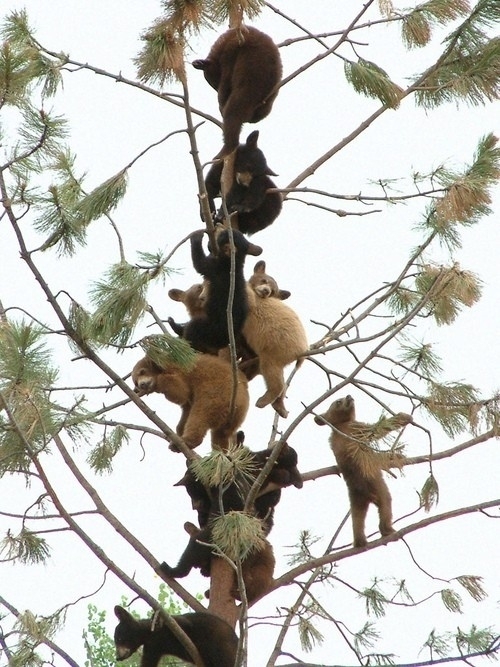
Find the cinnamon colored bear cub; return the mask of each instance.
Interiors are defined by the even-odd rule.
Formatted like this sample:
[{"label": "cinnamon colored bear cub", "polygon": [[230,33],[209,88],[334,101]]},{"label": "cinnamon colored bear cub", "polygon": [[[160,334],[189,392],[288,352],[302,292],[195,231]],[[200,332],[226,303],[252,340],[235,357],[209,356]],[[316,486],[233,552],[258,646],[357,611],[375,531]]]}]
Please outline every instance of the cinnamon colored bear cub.
[{"label": "cinnamon colored bear cub", "polygon": [[197,69],[203,70],[206,81],[217,91],[219,107],[223,122],[224,145],[217,157],[227,156],[237,147],[242,124],[246,122],[255,123],[266,117],[270,112],[274,101],[278,93],[282,72],[282,65],[278,47],[268,35],[251,26],[230,29],[221,35],[212,46],[206,59],[195,60],[192,64]]},{"label": "cinnamon colored bear cub", "polygon": [[[114,633],[114,640],[116,648],[116,661],[123,661],[133,654],[142,645],[143,649],[140,667],[157,667],[162,656],[174,656],[190,664],[195,663],[185,647],[161,618],[136,619],[125,609],[117,605],[114,609],[115,614],[119,621]],[[212,614],[204,612],[198,612],[172,616],[197,649],[206,667],[234,667],[238,644],[238,640],[234,631],[227,622]]]},{"label": "cinnamon colored bear cub", "polygon": [[392,523],[392,499],[387,485],[382,475],[382,470],[388,470],[392,465],[400,467],[404,461],[400,454],[391,458],[391,453],[380,453],[370,448],[368,443],[372,440],[384,437],[393,430],[403,427],[413,421],[411,415],[400,413],[386,420],[386,424],[374,425],[356,422],[355,403],[351,395],[345,397],[334,401],[324,414],[316,416],[315,420],[318,425],[328,424],[334,427],[330,435],[330,444],[339,468],[348,489],[353,530],[353,546],[358,547],[366,546],[367,542],[364,529],[367,512],[370,503],[376,504],[379,512],[379,529],[381,534],[385,536],[395,532]]},{"label": "cinnamon colored bear cub", "polygon": [[[137,394],[143,395],[155,392],[163,393],[168,400],[181,406],[182,414],[176,430],[190,448],[194,448],[201,444],[208,430],[211,431],[212,446],[225,449],[235,440],[237,431],[245,418],[249,405],[249,398],[247,380],[241,372],[237,372],[237,386],[233,410],[231,411],[233,391],[233,371],[231,365],[218,357],[198,353],[191,364],[184,366],[170,363],[160,367],[147,356],[138,361],[131,372]],[[169,445],[172,450],[177,451],[174,445]]]}]

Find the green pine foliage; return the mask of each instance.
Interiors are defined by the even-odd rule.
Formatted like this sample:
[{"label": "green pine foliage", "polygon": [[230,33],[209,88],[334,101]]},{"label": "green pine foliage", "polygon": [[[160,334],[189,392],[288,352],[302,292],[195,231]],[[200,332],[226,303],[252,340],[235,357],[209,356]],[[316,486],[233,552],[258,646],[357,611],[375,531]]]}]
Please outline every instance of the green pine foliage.
[{"label": "green pine foliage", "polygon": [[130,436],[126,428],[121,425],[112,429],[109,434],[105,430],[105,434],[96,447],[91,450],[87,458],[90,467],[98,474],[110,474],[113,469],[113,460],[116,455],[124,445],[129,444]]},{"label": "green pine foliage", "polygon": [[186,340],[175,337],[169,334],[155,334],[143,338],[139,343],[145,354],[151,358],[158,366],[163,367],[169,364],[176,364],[182,367],[190,368],[196,359],[196,353]]},{"label": "green pine foliage", "polygon": [[127,170],[122,170],[98,186],[91,192],[80,200],[77,207],[77,211],[81,217],[81,224],[89,224],[90,222],[110,213],[121,201],[126,194],[127,184]]},{"label": "green pine foliage", "polygon": [[439,486],[437,481],[432,473],[430,473],[423,486],[420,492],[420,496],[421,504],[424,508],[426,512],[429,512],[432,508],[438,504],[439,500]]},{"label": "green pine foliage", "polygon": [[242,560],[246,558],[252,551],[260,551],[264,546],[264,536],[262,523],[259,519],[244,512],[230,511],[222,515],[217,517],[213,522],[211,526],[211,533],[213,542],[220,551],[233,561]]},{"label": "green pine foliage", "polygon": [[88,333],[97,343],[105,345],[114,344],[122,346],[127,344],[130,340],[137,324],[147,308],[146,294],[150,278],[148,273],[124,261],[110,266],[104,278],[93,285],[90,294],[91,301],[95,308],[91,316]]},{"label": "green pine foliage", "polygon": [[3,410],[0,419],[0,469],[3,473],[7,470],[29,470],[31,458],[48,449],[52,434],[58,430],[58,421],[54,406],[50,399],[50,391],[56,380],[58,374],[52,364],[51,354],[45,343],[45,332],[41,327],[23,322],[0,323],[0,406]]},{"label": "green pine foliage", "polygon": [[368,97],[377,99],[384,105],[389,108],[397,108],[400,102],[402,90],[398,85],[391,81],[387,73],[375,63],[359,58],[357,62],[344,61],[344,70],[346,78],[351,84],[356,92],[363,94]]},{"label": "green pine foliage", "polygon": [[416,95],[416,103],[430,109],[448,102],[464,102],[471,105],[477,105],[498,99],[500,91],[500,37],[489,37],[488,30],[497,23],[500,17],[500,8],[497,0],[479,0],[472,12],[445,40],[446,47],[438,62],[417,78],[420,82]]},{"label": "green pine foliage", "polygon": [[50,548],[46,540],[24,527],[18,535],[7,534],[5,538],[0,543],[0,552],[5,559],[10,560],[17,560],[26,565],[33,565],[42,563],[50,556]]},{"label": "green pine foliage", "polygon": [[435,27],[443,26],[450,22],[465,16],[470,12],[470,3],[466,0],[429,0],[420,4],[402,17],[401,35],[403,42],[407,48],[424,47],[430,40]]}]

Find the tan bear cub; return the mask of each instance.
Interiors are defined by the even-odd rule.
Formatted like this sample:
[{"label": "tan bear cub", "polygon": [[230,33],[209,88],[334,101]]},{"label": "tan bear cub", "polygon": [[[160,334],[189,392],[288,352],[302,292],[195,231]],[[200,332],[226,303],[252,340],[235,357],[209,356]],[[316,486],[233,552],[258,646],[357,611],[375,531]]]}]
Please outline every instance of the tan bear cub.
[{"label": "tan bear cub", "polygon": [[284,376],[284,368],[293,362],[301,363],[301,357],[308,349],[307,337],[303,326],[296,313],[281,300],[290,293],[276,291],[277,285],[265,272],[266,267],[265,262],[259,261],[255,266],[253,275],[248,282],[248,290],[249,312],[242,328],[243,337],[251,349],[257,354],[259,361],[259,371],[263,376],[266,386],[266,392],[256,401],[256,406],[262,408],[269,404],[284,418],[289,416],[284,404],[285,385]]},{"label": "tan bear cub", "polygon": [[387,470],[392,464],[400,467],[403,461],[402,455],[397,455],[391,460],[390,455],[377,452],[369,448],[369,441],[375,437],[379,439],[396,429],[403,427],[413,421],[411,415],[400,413],[388,419],[386,424],[375,426],[356,421],[354,399],[349,395],[333,402],[326,413],[315,417],[315,422],[319,425],[327,424],[332,426],[330,444],[339,468],[348,489],[353,530],[353,546],[358,547],[366,546],[365,521],[370,502],[377,506],[379,514],[379,531],[384,536],[395,532],[392,523],[392,499],[387,485],[382,476],[382,470]]},{"label": "tan bear cub", "polygon": [[[136,393],[143,395],[155,392],[163,393],[168,400],[181,406],[182,410],[181,418],[176,429],[177,433],[191,449],[201,444],[208,430],[210,430],[212,446],[226,450],[231,442],[236,442],[236,432],[243,422],[247,413],[249,405],[248,385],[245,376],[238,370],[236,394],[232,412],[231,403],[233,391],[233,372],[230,364],[215,356],[204,354],[197,354],[190,365],[183,367],[173,363],[160,367],[148,357],[141,359],[131,371]],[[175,445],[170,445],[170,449],[177,451]]]}]

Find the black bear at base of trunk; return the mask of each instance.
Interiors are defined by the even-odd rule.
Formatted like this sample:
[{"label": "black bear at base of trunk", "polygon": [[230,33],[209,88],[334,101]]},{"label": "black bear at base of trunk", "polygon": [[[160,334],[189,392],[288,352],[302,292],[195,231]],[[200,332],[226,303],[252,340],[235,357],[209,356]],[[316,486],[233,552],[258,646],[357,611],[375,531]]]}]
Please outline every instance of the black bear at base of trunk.
[{"label": "black bear at base of trunk", "polygon": [[[164,622],[160,618],[136,619],[123,607],[115,606],[114,611],[119,621],[114,633],[114,640],[116,648],[116,661],[124,661],[143,644],[141,667],[157,667],[162,656],[175,656],[194,665],[193,660],[184,646]],[[185,613],[172,617],[189,638],[197,649],[206,667],[234,667],[238,644],[238,639],[234,631],[227,622],[208,612]]]}]

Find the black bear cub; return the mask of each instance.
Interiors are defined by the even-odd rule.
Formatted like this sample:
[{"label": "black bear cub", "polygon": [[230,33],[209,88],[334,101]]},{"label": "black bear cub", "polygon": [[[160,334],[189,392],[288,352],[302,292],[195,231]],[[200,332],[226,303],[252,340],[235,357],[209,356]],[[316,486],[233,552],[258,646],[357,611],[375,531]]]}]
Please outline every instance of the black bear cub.
[{"label": "black bear cub", "polygon": [[[231,273],[231,247],[229,230],[224,229],[217,234],[217,254],[205,255],[202,243],[204,232],[200,230],[191,234],[191,255],[194,269],[211,283],[205,303],[205,313],[195,316],[182,328],[182,335],[196,350],[212,354],[229,345],[229,337],[226,311],[230,293]],[[249,242],[241,232],[234,230],[233,235],[235,250],[235,278],[232,311],[233,327],[235,336],[239,333],[248,313],[248,302],[245,277],[243,271],[246,254],[257,256],[262,253],[262,248]],[[170,317],[169,322],[173,329],[181,329]]]},{"label": "black bear cub", "polygon": [[[268,166],[263,152],[258,148],[257,143],[259,133],[256,129],[247,138],[246,143],[238,146],[235,156],[233,183],[226,197],[226,204],[229,214],[237,212],[237,227],[242,233],[251,235],[268,227],[280,214],[282,207],[282,195],[278,192],[268,192],[269,189],[276,188],[275,183],[268,177],[275,174]],[[222,162],[216,162],[208,171],[205,182],[210,209],[217,220],[224,218],[221,210],[217,213],[215,209],[214,198],[220,196],[222,171],[223,167]]]},{"label": "black bear cub", "polygon": [[[123,607],[115,606],[114,611],[119,621],[115,629],[114,638],[116,649],[116,661],[124,661],[143,644],[141,667],[157,667],[162,656],[174,656],[193,665],[193,660],[184,646],[160,618],[154,622],[152,618],[144,619],[136,619]],[[206,667],[234,667],[237,652],[238,640],[234,631],[228,623],[212,614],[203,612],[197,612],[173,616],[174,619],[195,645]]]},{"label": "black bear cub", "polygon": [[217,157],[227,156],[237,147],[242,124],[246,122],[255,123],[263,119],[270,113],[274,100],[278,93],[282,72],[282,65],[278,47],[268,35],[249,25],[227,30],[214,43],[206,59],[195,60],[192,64],[195,68],[203,71],[206,81],[217,91],[219,107],[223,122],[224,145]]}]

